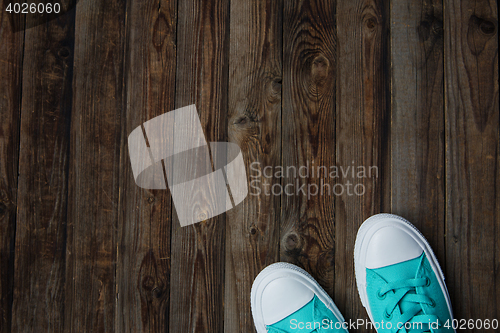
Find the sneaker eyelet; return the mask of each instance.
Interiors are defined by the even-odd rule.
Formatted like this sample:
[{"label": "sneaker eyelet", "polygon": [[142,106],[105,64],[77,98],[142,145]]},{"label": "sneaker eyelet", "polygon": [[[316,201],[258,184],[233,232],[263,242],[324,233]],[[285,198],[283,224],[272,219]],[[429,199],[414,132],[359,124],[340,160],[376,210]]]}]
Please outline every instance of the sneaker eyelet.
[{"label": "sneaker eyelet", "polygon": [[424,278],[426,279],[426,282],[425,287],[429,287],[431,283],[431,281],[428,277]]},{"label": "sneaker eyelet", "polygon": [[379,290],[377,293],[377,298],[380,300],[384,300],[386,298],[387,294],[384,294],[382,295]]},{"label": "sneaker eyelet", "polygon": [[384,315],[385,319],[389,320],[392,319],[392,314],[393,313],[389,314],[385,311],[384,310]]},{"label": "sneaker eyelet", "polygon": [[431,304],[429,306],[433,308],[437,305],[436,304],[434,300],[435,299],[431,299]]}]

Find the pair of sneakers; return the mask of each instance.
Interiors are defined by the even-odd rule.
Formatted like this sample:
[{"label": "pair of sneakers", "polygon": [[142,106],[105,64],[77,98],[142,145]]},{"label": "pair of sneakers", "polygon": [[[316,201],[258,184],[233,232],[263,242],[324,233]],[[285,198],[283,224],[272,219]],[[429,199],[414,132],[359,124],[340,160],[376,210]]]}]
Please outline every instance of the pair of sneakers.
[{"label": "pair of sneakers", "polygon": [[452,312],[450,300],[441,269],[433,252],[423,235],[409,222],[398,216],[390,214],[378,214],[367,219],[359,229],[356,240],[354,254],[356,281],[360,298],[369,315],[371,322],[356,320],[347,323],[330,297],[306,271],[294,265],[280,262],[267,266],[256,278],[251,289],[251,303],[254,322],[258,333],[278,333],[347,332],[351,328],[362,332],[372,328],[380,332],[405,332],[409,333],[424,332],[456,332],[452,327]]}]

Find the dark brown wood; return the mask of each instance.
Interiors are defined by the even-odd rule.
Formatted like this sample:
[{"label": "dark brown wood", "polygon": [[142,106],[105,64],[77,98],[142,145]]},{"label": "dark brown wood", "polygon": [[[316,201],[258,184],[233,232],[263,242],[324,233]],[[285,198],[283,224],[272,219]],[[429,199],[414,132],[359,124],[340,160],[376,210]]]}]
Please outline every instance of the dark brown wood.
[{"label": "dark brown wood", "polygon": [[176,33],[176,1],[154,1],[130,0],[127,9],[130,14],[127,21],[126,76],[126,115],[123,123],[120,174],[122,186],[120,194],[121,198],[119,213],[118,238],[118,258],[116,275],[117,287],[116,332],[166,332],[168,328],[170,281],[170,237],[172,204],[170,192],[165,190],[145,190],[136,185],[132,173],[128,150],[127,135],[146,121],[166,112],[174,110],[176,55],[175,37]]},{"label": "dark brown wood", "polygon": [[442,0],[393,2],[391,8],[391,95],[392,104],[391,109],[391,212],[404,217],[413,223],[429,241],[440,262],[444,264],[444,195],[445,191],[444,158],[444,104],[443,31]]},{"label": "dark brown wood", "polygon": [[498,263],[498,228],[500,220],[499,190],[499,131],[498,38],[498,10],[496,1],[457,2],[444,0],[444,29],[446,108],[446,267],[447,280],[456,318],[493,319],[499,316]]},{"label": "dark brown wood", "polygon": [[112,332],[116,331],[115,322],[116,287],[115,275],[117,256],[116,230],[118,226],[118,214],[121,118],[123,106],[123,63],[125,27],[125,3],[117,0],[105,1],[80,1],[76,9],[73,102],[69,167],[69,180],[66,270],[66,286],[64,316],[64,332]]},{"label": "dark brown wood", "polygon": [[[390,178],[390,166],[385,163],[388,152],[387,141],[388,128],[386,98],[387,90],[387,36],[388,10],[386,2],[376,0],[370,1],[337,1],[338,51],[336,141],[336,165],[345,167],[354,165],[367,168],[378,167],[378,178],[374,168],[371,177],[361,178],[355,177],[354,181],[364,186],[364,195],[349,194],[347,190],[341,195],[336,197],[335,208],[335,236],[337,240],[335,250],[335,300],[345,317],[353,319],[367,318],[366,312],[362,306],[358,296],[354,274],[354,244],[358,228],[366,218],[387,208],[390,195],[385,189]],[[344,183],[353,177],[348,177],[339,181]],[[363,187],[358,187],[358,193],[362,192]]]},{"label": "dark brown wood", "polygon": [[[229,23],[229,0],[217,0],[199,1],[189,0],[178,2],[177,41],[176,108],[195,104],[198,111],[207,142],[227,141],[227,95]],[[169,327],[171,332],[222,332],[224,328],[224,298],[225,214],[187,227],[181,227],[176,211],[173,209],[172,227],[170,315]],[[200,202],[195,201],[200,197],[196,196],[184,199],[193,201],[193,208]]]},{"label": "dark brown wood", "polygon": [[[2,11],[0,15],[0,72],[0,204],[0,333],[10,332],[11,326],[14,276],[14,261],[15,255],[14,246],[17,206],[19,142],[19,132],[21,92],[22,64],[24,45],[24,32],[14,32],[8,12]],[[0,2],[0,8],[4,8],[5,1]],[[25,22],[18,22],[19,26]]]},{"label": "dark brown wood", "polygon": [[19,194],[17,200],[18,213],[16,231],[16,250],[12,331],[17,332],[43,331],[64,332],[66,241],[69,145],[70,139],[69,125],[71,120],[72,108],[73,54],[75,14],[72,12],[67,15],[43,25],[37,26],[25,32],[25,54],[23,64],[23,74],[19,171]]},{"label": "dark brown wood", "polygon": [[251,332],[255,331],[250,306],[250,291],[255,276],[266,266],[278,260],[278,239],[280,211],[280,196],[265,195],[264,188],[268,185],[279,184],[281,180],[274,177],[263,177],[262,170],[266,167],[273,168],[281,164],[281,140],[282,32],[282,1],[265,2],[261,1],[233,0],[231,4],[228,122],[229,141],[239,144],[244,156],[248,181],[253,182],[246,199],[238,206],[226,214],[226,245],[225,303],[224,332]]},{"label": "dark brown wood", "polygon": [[[295,263],[310,272],[332,297],[346,319],[368,318],[359,300],[354,274],[354,243],[359,226],[368,217],[383,210],[399,214],[413,222],[429,240],[445,272],[455,316],[459,319],[499,319],[500,285],[498,272],[500,215],[498,37],[498,5],[496,1],[409,0],[405,1],[361,0],[346,1],[174,0],[80,0],[74,11],[48,23],[14,34],[11,20],[19,28],[25,17],[7,13],[1,0],[0,25],[0,332],[255,332],[249,298],[254,277],[267,265],[280,260]],[[169,190],[145,190],[136,185],[131,170],[127,136],[148,119],[195,103],[208,142],[234,142],[243,152],[250,192],[242,204],[220,216],[182,228]],[[365,167],[365,178],[342,174],[341,168]],[[193,196],[195,206],[213,198]],[[288,173],[308,165],[307,175]],[[293,183],[291,196],[279,191]],[[323,189],[323,193],[307,195],[308,186],[313,191]],[[364,194],[353,193],[358,183]],[[337,178],[329,174],[337,166]]]},{"label": "dark brown wood", "polygon": [[280,248],[281,260],[290,262],[305,268],[329,294],[333,296],[335,251],[335,196],[332,191],[336,180],[330,177],[330,167],[335,165],[335,159],[336,57],[336,1],[294,1],[284,3],[283,103],[282,140],[282,164],[286,171],[282,183],[283,190],[288,189],[282,196],[282,218],[280,228]]}]

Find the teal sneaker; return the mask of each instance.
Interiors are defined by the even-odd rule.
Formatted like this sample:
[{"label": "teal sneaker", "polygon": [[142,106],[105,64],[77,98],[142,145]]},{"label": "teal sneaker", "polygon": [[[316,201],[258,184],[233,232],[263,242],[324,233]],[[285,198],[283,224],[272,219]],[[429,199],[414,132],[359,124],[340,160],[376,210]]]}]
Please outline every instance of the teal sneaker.
[{"label": "teal sneaker", "polygon": [[252,313],[257,333],[285,333],[340,332],[345,333],[347,325],[339,310],[329,296],[321,287],[306,271],[292,264],[280,262],[270,265],[258,274],[252,286],[251,295],[251,303]]},{"label": "teal sneaker", "polygon": [[423,332],[456,332],[451,328],[453,319],[450,298],[444,281],[444,277],[435,255],[423,235],[409,222],[399,216],[388,214],[378,214],[367,219],[360,228],[357,235],[354,254],[356,279],[360,298],[370,317],[372,326],[379,332],[406,332],[410,333]]}]

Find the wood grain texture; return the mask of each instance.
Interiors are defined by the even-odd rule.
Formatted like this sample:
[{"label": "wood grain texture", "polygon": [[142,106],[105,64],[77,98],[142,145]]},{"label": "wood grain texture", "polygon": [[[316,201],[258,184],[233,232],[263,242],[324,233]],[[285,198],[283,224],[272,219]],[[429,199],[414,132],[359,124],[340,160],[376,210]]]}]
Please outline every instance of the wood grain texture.
[{"label": "wood grain texture", "polygon": [[228,126],[229,141],[237,143],[243,152],[248,180],[253,186],[249,188],[249,194],[244,202],[226,214],[225,316],[224,325],[225,332],[255,332],[250,305],[250,291],[255,276],[266,266],[278,260],[278,240],[280,209],[280,197],[264,193],[265,188],[279,183],[280,179],[262,176],[262,170],[267,167],[273,168],[280,165],[281,151],[281,142],[282,30],[282,1],[265,2],[261,1],[232,0],[231,6],[229,77]]},{"label": "wood grain texture", "polygon": [[15,246],[16,252],[12,332],[48,331],[55,332],[64,332],[66,241],[69,147],[70,139],[69,124],[71,120],[72,108],[73,53],[74,45],[74,11],[65,16],[44,25],[37,26],[27,31],[25,37],[25,53],[23,69],[22,103],[19,170],[19,194],[17,200],[18,213]]},{"label": "wood grain texture", "polygon": [[126,79],[126,111],[122,134],[120,177],[122,184],[118,231],[118,258],[116,275],[117,289],[116,328],[117,332],[164,332],[168,330],[170,279],[170,258],[171,196],[169,191],[161,190],[145,190],[138,187],[134,181],[128,152],[127,135],[146,121],[174,109],[176,54],[175,38],[176,32],[176,1],[155,1],[131,0],[128,4],[127,11],[132,14],[127,18]]},{"label": "wood grain texture", "polygon": [[497,318],[499,313],[498,266],[498,249],[500,213],[498,194],[499,176],[498,160],[499,146],[498,23],[498,10],[496,1],[457,2],[444,0],[444,28],[446,107],[446,264],[447,279],[456,318]]},{"label": "wood grain texture", "polygon": [[[19,127],[20,121],[22,65],[24,46],[24,32],[15,32],[7,12],[3,11],[0,14],[0,60],[0,117],[1,121],[0,126],[0,333],[10,332],[11,326],[13,293],[15,253],[14,249],[17,207],[19,140]],[[1,1],[0,8],[4,8],[5,1]],[[18,22],[19,26],[25,22]]]},{"label": "wood grain texture", "polygon": [[125,32],[125,4],[121,1],[81,1],[76,9],[73,110],[71,126],[70,165],[69,164],[68,229],[66,264],[65,323],[64,332],[112,332],[116,330],[115,323],[116,293],[115,289],[117,212],[119,188],[119,165],[121,122],[123,103],[123,48]]},{"label": "wood grain texture", "polygon": [[[195,104],[198,111],[207,142],[227,141],[227,95],[229,23],[229,0],[216,0],[202,1],[189,0],[178,2],[177,41],[176,108]],[[224,305],[225,214],[181,229],[177,213],[173,209],[172,226],[171,275],[171,288],[170,321],[169,326],[171,332],[222,332],[224,324]],[[203,192],[198,196],[184,199],[192,201],[193,208],[197,205],[198,198],[203,198]]]},{"label": "wood grain texture", "polygon": [[[372,177],[360,178],[355,177],[354,182],[364,185],[364,194],[360,196],[345,191],[342,195],[336,197],[335,208],[335,217],[336,223],[335,236],[338,240],[335,244],[335,300],[345,318],[368,318],[359,299],[354,276],[354,244],[358,228],[366,218],[388,208],[390,193],[386,190],[390,172],[390,166],[386,164],[388,151],[387,142],[388,131],[386,98],[387,90],[387,14],[386,2],[374,0],[358,1],[337,1],[338,53],[336,140],[336,164],[345,168],[349,166],[378,167],[378,177],[373,172]],[[352,177],[343,180],[348,182]]]},{"label": "wood grain texture", "polygon": [[[336,180],[330,177],[330,167],[335,166],[336,50],[336,1],[294,1],[285,3],[284,8],[283,98],[282,145],[282,163],[285,169],[292,167],[298,174],[286,172],[282,184],[283,188],[294,189],[282,194],[282,219],[280,227],[280,260],[291,262],[304,268],[312,275],[329,294],[333,295],[335,250],[334,238],[335,230],[335,196],[332,191]],[[319,167],[326,167],[318,173]]]},{"label": "wood grain texture", "polygon": [[[429,240],[444,269],[456,319],[498,319],[500,299],[499,267],[500,183],[500,125],[498,67],[498,5],[497,1],[409,0],[404,1],[364,0],[340,1],[329,0],[91,0],[79,2],[74,11],[48,23],[14,34],[10,21],[24,17],[0,12],[0,323],[0,332],[255,332],[249,299],[253,279],[264,267],[276,261],[289,261],[308,270],[333,298],[346,319],[368,318],[359,300],[354,274],[354,244],[359,225],[370,215],[386,210],[403,216],[415,224]],[[145,190],[136,185],[132,174],[128,146],[128,134],[149,119],[195,103],[207,142],[234,142],[243,152],[250,192],[242,204],[220,216],[182,228],[169,190]],[[332,167],[377,167],[364,177],[329,173]],[[213,198],[194,188],[193,207]],[[286,174],[287,167],[308,168],[306,176]],[[360,196],[352,192],[358,183],[365,192]],[[277,167],[285,167],[282,175],[276,175]]]},{"label": "wood grain texture", "polygon": [[402,216],[409,220],[423,233],[430,243],[440,262],[444,264],[444,195],[445,191],[444,172],[444,77],[443,23],[442,1],[423,1],[392,2],[390,15],[391,19],[391,99],[392,103],[391,108],[391,212]]}]

